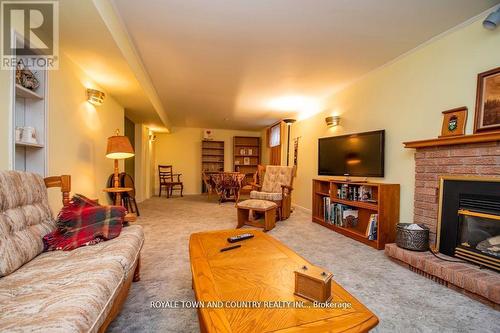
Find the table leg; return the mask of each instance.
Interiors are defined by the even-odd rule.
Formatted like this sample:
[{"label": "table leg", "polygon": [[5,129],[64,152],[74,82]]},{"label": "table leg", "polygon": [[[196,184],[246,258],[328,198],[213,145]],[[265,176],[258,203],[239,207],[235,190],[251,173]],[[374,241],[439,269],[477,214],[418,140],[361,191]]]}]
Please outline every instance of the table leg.
[{"label": "table leg", "polygon": [[270,209],[265,212],[265,228],[264,226],[265,231],[267,231],[271,230],[275,227],[276,213],[276,209]]},{"label": "table leg", "polygon": [[248,220],[249,214],[249,209],[237,208],[237,228],[241,228]]},{"label": "table leg", "polygon": [[121,193],[119,192],[116,193],[115,201],[115,205],[117,206],[121,206]]}]

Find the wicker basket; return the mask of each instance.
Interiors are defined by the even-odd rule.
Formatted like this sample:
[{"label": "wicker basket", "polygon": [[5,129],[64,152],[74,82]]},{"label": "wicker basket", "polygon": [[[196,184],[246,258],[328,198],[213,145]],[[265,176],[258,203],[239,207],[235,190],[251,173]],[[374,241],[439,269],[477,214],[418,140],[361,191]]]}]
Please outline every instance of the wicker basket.
[{"label": "wicker basket", "polygon": [[420,224],[418,225],[425,230],[409,230],[404,228],[411,224],[407,223],[397,223],[396,242],[397,246],[407,249],[415,251],[427,251],[429,246],[429,228],[424,225]]}]

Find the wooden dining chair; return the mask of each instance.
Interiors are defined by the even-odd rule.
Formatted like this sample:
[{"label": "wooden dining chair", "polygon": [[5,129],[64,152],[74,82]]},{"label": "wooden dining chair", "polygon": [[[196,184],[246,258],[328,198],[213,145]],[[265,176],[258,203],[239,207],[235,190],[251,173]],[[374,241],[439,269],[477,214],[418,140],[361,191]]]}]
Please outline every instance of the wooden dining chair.
[{"label": "wooden dining chair", "polygon": [[203,171],[202,174],[202,178],[207,194],[208,199],[210,200],[210,195],[216,192],[215,191],[215,190],[213,182],[211,178],[211,174],[214,172],[207,172]]},{"label": "wooden dining chair", "polygon": [[158,165],[159,179],[159,197],[161,197],[162,189],[166,187],[167,194],[167,198],[171,198],[173,190],[180,190],[180,196],[183,197],[183,183],[180,179],[182,174],[178,173],[173,173],[172,165]]}]

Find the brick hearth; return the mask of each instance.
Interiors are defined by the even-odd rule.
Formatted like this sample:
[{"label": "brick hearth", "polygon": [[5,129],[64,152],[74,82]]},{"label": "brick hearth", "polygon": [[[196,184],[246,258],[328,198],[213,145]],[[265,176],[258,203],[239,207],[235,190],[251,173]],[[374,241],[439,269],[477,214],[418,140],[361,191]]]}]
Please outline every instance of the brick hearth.
[{"label": "brick hearth", "polygon": [[428,226],[430,230],[430,244],[434,246],[436,238],[438,215],[439,177],[443,175],[490,176],[500,177],[500,142],[496,142],[469,144],[441,146],[435,147],[418,148],[415,154],[415,178],[414,223],[422,223]]},{"label": "brick hearth", "polygon": [[[396,259],[400,262],[405,264],[411,269],[438,282],[458,291],[463,291],[468,295],[478,300],[482,301],[495,308],[500,310],[500,274],[494,272],[486,269],[481,269],[477,266],[466,263],[458,263],[445,261],[438,259],[428,252],[417,252],[404,249],[397,247],[395,243],[385,245],[385,254],[390,257]],[[451,260],[457,259],[440,254],[440,257]]]}]

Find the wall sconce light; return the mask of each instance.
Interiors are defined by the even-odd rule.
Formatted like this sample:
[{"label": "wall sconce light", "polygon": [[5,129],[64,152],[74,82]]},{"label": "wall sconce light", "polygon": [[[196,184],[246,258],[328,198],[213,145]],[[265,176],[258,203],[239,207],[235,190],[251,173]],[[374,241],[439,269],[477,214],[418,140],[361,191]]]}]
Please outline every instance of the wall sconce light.
[{"label": "wall sconce light", "polygon": [[157,138],[155,134],[149,134],[149,140],[150,142],[154,142],[156,139]]},{"label": "wall sconce light", "polygon": [[98,106],[102,105],[105,97],[105,93],[98,90],[92,89],[87,89],[87,101],[92,104],[96,106]]},{"label": "wall sconce light", "polygon": [[328,127],[332,127],[337,126],[340,124],[340,116],[330,116],[325,118],[325,121]]}]

